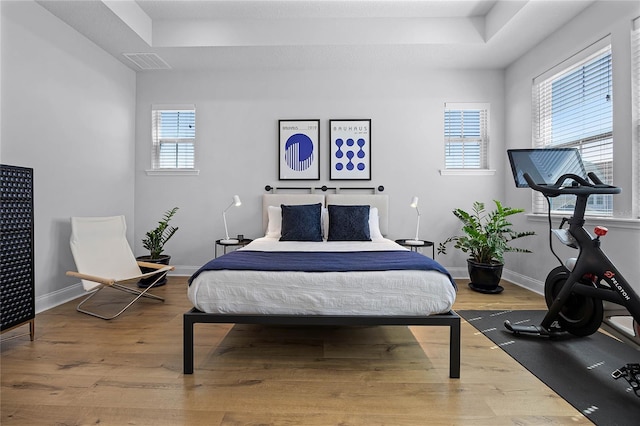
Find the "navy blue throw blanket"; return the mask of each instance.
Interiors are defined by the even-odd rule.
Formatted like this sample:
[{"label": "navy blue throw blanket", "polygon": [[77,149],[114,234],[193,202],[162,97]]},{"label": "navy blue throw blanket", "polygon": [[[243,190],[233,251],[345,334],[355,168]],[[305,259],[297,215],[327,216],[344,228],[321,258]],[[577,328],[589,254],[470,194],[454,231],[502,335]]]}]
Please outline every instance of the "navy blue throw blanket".
[{"label": "navy blue throw blanket", "polygon": [[393,270],[434,270],[445,274],[455,288],[456,284],[447,270],[434,260],[416,252],[408,251],[370,251],[348,252],[309,252],[236,250],[208,262],[190,277],[189,284],[203,271],[212,270],[238,270],[271,271],[322,272],[380,271]]}]

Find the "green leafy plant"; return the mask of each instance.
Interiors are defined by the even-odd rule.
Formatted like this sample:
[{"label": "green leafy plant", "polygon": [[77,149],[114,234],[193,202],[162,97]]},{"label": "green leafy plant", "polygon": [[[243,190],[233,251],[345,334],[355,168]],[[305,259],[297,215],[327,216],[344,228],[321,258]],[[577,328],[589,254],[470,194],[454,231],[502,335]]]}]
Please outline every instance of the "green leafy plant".
[{"label": "green leafy plant", "polygon": [[507,220],[509,216],[523,212],[524,209],[505,207],[498,201],[494,200],[496,209],[486,214],[484,203],[475,201],[471,213],[458,208],[452,212],[463,224],[462,231],[466,234],[462,236],[453,236],[448,238],[438,246],[438,254],[446,254],[447,245],[453,242],[455,248],[469,254],[471,260],[478,263],[489,264],[504,263],[504,253],[508,252],[531,253],[530,250],[510,246],[512,240],[536,234],[532,231],[517,232],[512,229],[512,224]]},{"label": "green leafy plant", "polygon": [[149,250],[151,259],[158,259],[164,250],[164,246],[167,242],[176,232],[180,228],[170,226],[169,222],[179,209],[177,206],[172,209],[167,211],[158,223],[158,227],[146,233],[146,237],[142,239],[144,249]]}]

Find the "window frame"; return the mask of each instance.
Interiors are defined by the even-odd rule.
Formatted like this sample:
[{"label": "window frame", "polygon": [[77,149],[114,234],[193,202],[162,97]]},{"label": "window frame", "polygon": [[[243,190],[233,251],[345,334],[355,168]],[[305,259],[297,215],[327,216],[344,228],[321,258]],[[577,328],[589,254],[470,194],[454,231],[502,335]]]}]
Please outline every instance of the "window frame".
[{"label": "window frame", "polygon": [[[601,143],[605,148],[609,147],[611,154],[610,165],[602,179],[608,181],[613,180],[613,152],[614,148],[613,131],[613,101],[611,100],[611,110],[609,120],[611,129],[606,132],[601,132],[594,136],[583,135],[563,143],[554,143],[552,122],[554,104],[551,96],[554,84],[568,77],[594,63],[600,58],[608,54],[608,74],[607,78],[610,100],[613,95],[612,46],[610,34],[533,79],[532,85],[532,146],[536,148],[557,147],[576,147],[580,148],[594,142]],[[532,208],[533,214],[547,214],[548,206],[544,198],[540,193],[534,192],[532,196]],[[612,196],[608,196],[607,202],[612,207],[604,211],[587,210],[586,216],[613,218],[615,211]],[[565,215],[571,211],[560,209],[551,209],[551,215]],[[563,196],[564,203],[571,203],[573,196]],[[598,204],[598,199],[590,197],[591,205]],[[552,200],[558,202],[562,201],[559,197]]]},{"label": "window frame", "polygon": [[[197,141],[197,112],[194,104],[161,104],[163,105],[155,104],[151,106],[151,168],[146,171],[147,175],[196,175],[200,173],[197,167],[196,145]],[[156,115],[167,111],[182,111],[193,112],[194,116],[194,125],[193,138],[183,138],[179,137],[173,138],[159,138],[156,120]],[[163,143],[186,144],[191,144],[193,151],[193,167],[159,167],[160,159],[160,148]]]},{"label": "window frame", "polygon": [[632,22],[631,39],[631,62],[632,68],[631,72],[633,104],[632,108],[633,112],[632,137],[634,137],[635,153],[635,161],[633,167],[635,189],[632,196],[636,198],[631,202],[634,210],[633,215],[636,219],[640,219],[640,17],[636,17]]},{"label": "window frame", "polygon": [[[444,162],[443,167],[440,171],[440,175],[491,175],[495,174],[495,170],[490,169],[490,127],[490,119],[491,115],[489,102],[445,102],[443,112],[443,145],[444,153],[443,160]],[[463,134],[459,137],[451,137],[448,127],[448,120],[447,116],[449,112],[458,112],[464,115],[465,111],[478,111],[480,115],[478,125],[480,126],[477,137],[471,136],[467,137]],[[460,143],[463,145],[469,143],[478,143],[480,151],[478,155],[479,159],[479,168],[464,164],[464,159],[457,159],[463,162],[463,167],[454,167],[448,166],[448,146],[452,143]]]}]

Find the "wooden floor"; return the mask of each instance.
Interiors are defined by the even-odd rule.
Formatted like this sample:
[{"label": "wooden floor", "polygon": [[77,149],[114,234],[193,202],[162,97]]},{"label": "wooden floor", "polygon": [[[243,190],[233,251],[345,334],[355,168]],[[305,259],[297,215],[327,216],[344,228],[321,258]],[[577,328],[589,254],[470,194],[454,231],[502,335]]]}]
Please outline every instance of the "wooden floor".
[{"label": "wooden floor", "polygon": [[[186,278],[172,277],[167,285],[153,290],[167,300],[163,303],[148,301],[140,302],[116,320],[105,321],[75,312],[76,300],[36,316],[36,341],[23,337],[4,341],[1,346],[1,425],[442,425],[482,425],[591,424],[587,419],[466,322],[462,324],[461,379],[448,379],[448,329],[443,327],[319,327],[311,328],[200,324],[195,325],[195,374],[182,375],[182,314],[191,307],[186,296]],[[454,309],[545,309],[542,297],[505,282],[502,295],[484,295],[472,291],[462,282]],[[3,338],[29,330],[27,326],[4,334]]]}]

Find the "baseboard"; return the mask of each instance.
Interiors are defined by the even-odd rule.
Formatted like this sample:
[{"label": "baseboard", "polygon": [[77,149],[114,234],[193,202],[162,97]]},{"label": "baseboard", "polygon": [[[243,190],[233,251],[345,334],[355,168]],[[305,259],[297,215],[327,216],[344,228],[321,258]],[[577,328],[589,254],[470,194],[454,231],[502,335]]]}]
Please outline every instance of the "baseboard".
[{"label": "baseboard", "polygon": [[37,314],[47,310],[55,307],[82,296],[86,293],[81,283],[78,283],[41,296],[35,298],[35,310]]},{"label": "baseboard", "polygon": [[[86,294],[81,282],[62,289],[36,298],[35,303],[36,313],[42,312],[82,296]],[[503,278],[511,283],[530,290],[540,295],[544,295],[544,283],[518,273],[505,269],[503,272]],[[190,276],[197,271],[200,267],[185,265],[174,265],[175,269],[168,275],[173,276]],[[446,267],[454,279],[469,279],[468,272],[466,267]]]},{"label": "baseboard", "polygon": [[[543,296],[544,292],[544,283],[542,282],[504,268],[502,275],[504,279],[514,284],[532,291]],[[175,269],[168,275],[173,276],[192,276],[199,268],[198,266],[180,265],[174,265]],[[469,279],[468,271],[466,267],[445,267],[454,279]]]},{"label": "baseboard", "polygon": [[512,271],[505,269],[503,271],[502,278],[514,284],[527,289],[531,291],[540,295],[544,295],[544,283],[542,282]]},{"label": "baseboard", "polygon": [[466,267],[452,267],[444,266],[454,279],[469,279],[468,271]]},{"label": "baseboard", "polygon": [[[526,276],[507,269],[503,269],[502,278],[516,285],[527,289],[540,295],[544,295],[544,283]],[[466,267],[445,267],[450,273],[454,279],[469,279],[468,271]]]},{"label": "baseboard", "polygon": [[[88,295],[81,282],[79,282],[59,290],[35,298],[35,310],[36,314],[43,312],[83,296]],[[176,266],[174,271],[168,274],[171,276],[190,276],[200,268],[192,266]]]},{"label": "baseboard", "polygon": [[173,265],[175,269],[168,275],[173,276],[190,276],[194,274],[199,268],[200,267],[185,265]]}]

